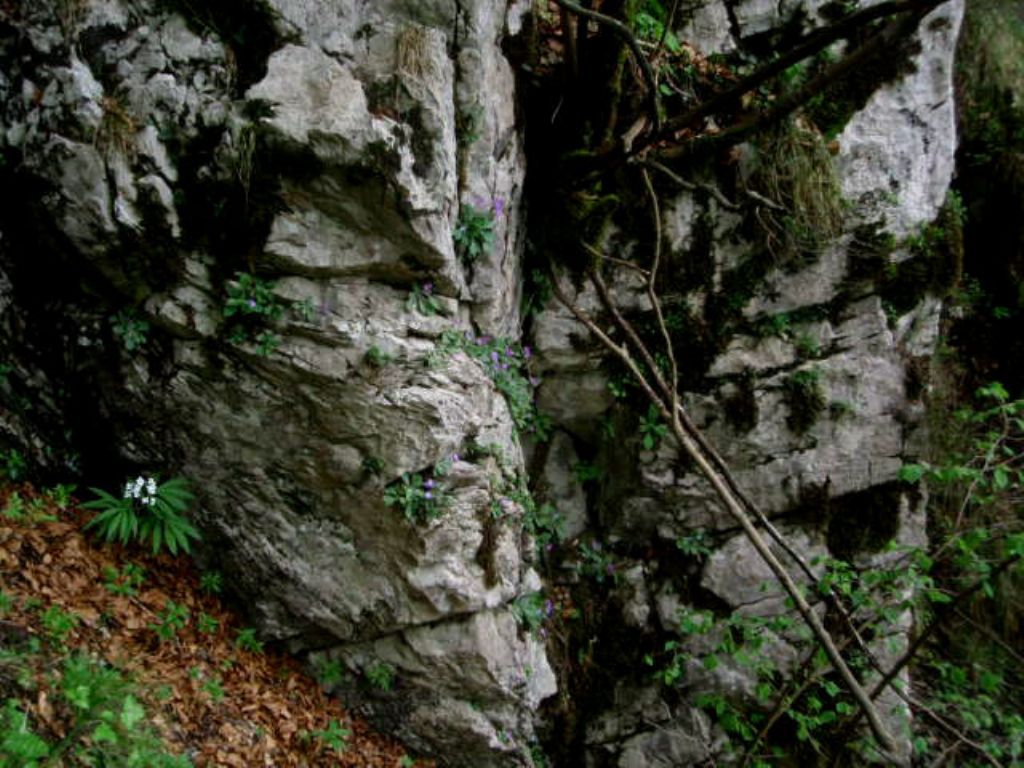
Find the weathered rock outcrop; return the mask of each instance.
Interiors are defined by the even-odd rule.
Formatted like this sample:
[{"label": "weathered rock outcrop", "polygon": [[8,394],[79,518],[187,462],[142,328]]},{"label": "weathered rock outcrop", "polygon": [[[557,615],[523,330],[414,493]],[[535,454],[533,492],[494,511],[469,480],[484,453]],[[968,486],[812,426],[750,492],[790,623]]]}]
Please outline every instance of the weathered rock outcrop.
[{"label": "weathered rock outcrop", "polygon": [[[527,475],[516,417],[484,367],[451,339],[519,338],[525,232],[522,198],[526,166],[512,70],[501,44],[525,22],[526,0],[267,0],[202,4],[157,0],[65,0],[0,6],[0,175],[15,195],[0,216],[0,447],[17,446],[43,473],[83,472],[94,485],[140,469],[185,475],[198,490],[207,557],[220,563],[266,636],[316,660],[339,659],[354,673],[337,691],[411,745],[456,766],[531,766],[539,708],[557,689],[542,634],[520,627],[513,605],[542,588],[522,510],[504,493]],[[685,355],[688,406],[749,495],[784,528],[802,554],[871,558],[887,540],[920,537],[918,512],[893,481],[914,437],[920,364],[935,344],[940,302],[914,274],[922,259],[898,242],[938,216],[952,172],[955,139],[950,71],[960,5],[954,0],[926,19],[912,64],[853,110],[822,170],[847,200],[841,234],[804,258],[751,259],[755,248],[742,212],[699,190],[671,196],[663,220],[681,323],[695,332]],[[526,444],[536,489],[563,513],[565,537],[603,544],[620,573],[606,624],[645,639],[676,637],[678,610],[696,599],[722,612],[766,616],[784,611],[780,593],[760,589],[766,573],[724,514],[710,488],[666,441],[644,450],[636,434],[637,406],[616,398],[604,354],[554,301],[528,322],[540,406],[557,425],[548,445]],[[693,698],[712,689],[740,699],[752,695],[749,671],[727,664],[713,672],[691,667],[682,695],[667,695],[631,656],[609,671],[608,706],[593,706],[564,741],[585,753],[585,765],[629,767],[691,765],[721,754],[728,740]],[[679,32],[705,52],[746,49],[799,12],[805,3],[703,3]],[[442,517],[426,521],[384,502],[385,489],[425,479],[449,500]],[[463,207],[493,213],[494,247],[471,264],[460,258],[453,235]],[[613,287],[624,308],[641,316],[648,306],[637,286],[624,278]],[[682,559],[672,546],[700,530],[713,554]],[[737,173],[755,187],[759,149],[751,143],[738,152]],[[783,670],[794,663],[794,646],[781,630],[767,649]],[[560,588],[577,581],[582,566],[547,574]],[[566,282],[566,289],[591,310],[597,297]],[[618,244],[632,248],[631,232],[617,231]]]},{"label": "weathered rock outcrop", "polygon": [[[53,465],[63,457],[42,452],[68,404],[43,399],[74,376],[76,408],[64,446],[94,450],[96,423],[114,443],[114,463],[185,475],[200,491],[198,517],[216,558],[258,619],[262,634],[298,650],[327,649],[358,673],[384,663],[394,671],[394,688],[366,706],[380,720],[401,713],[395,729],[415,746],[461,765],[522,764],[533,736],[532,713],[555,686],[542,646],[519,632],[508,605],[538,584],[517,517],[491,521],[492,486],[523,471],[509,409],[480,366],[460,352],[436,360],[437,337],[455,326],[506,336],[516,331],[524,158],[514,119],[513,74],[498,45],[522,9],[486,2],[268,2],[196,9],[189,3],[95,1],[30,5],[4,11],[2,140],[8,184],[23,184],[23,196],[3,222],[4,354],[13,364],[8,392],[39,392],[41,400],[4,409],[4,434],[34,448],[36,462]],[[438,486],[451,499],[442,519],[417,525],[383,502],[383,487],[407,474],[429,473],[446,461],[452,468]],[[277,280],[269,311],[286,315],[277,325],[243,327],[232,342],[224,307],[239,272]],[[497,210],[495,249],[468,269],[456,257],[451,235],[461,204]],[[127,310],[121,322],[149,323],[148,340],[136,348],[122,348],[113,317]],[[429,283],[434,312],[419,314],[407,303],[411,289]],[[504,461],[470,453],[474,444],[497,446]],[[86,470],[102,470],[100,456],[85,455]],[[473,142],[458,133],[471,116]]]},{"label": "weathered rock outcrop", "polygon": [[[663,208],[665,311],[675,335],[689,411],[730,468],[739,486],[782,528],[790,545],[820,572],[827,556],[865,564],[880,561],[885,544],[923,545],[923,500],[905,495],[896,481],[899,466],[913,455],[921,415],[922,364],[937,342],[942,290],[957,277],[911,249],[912,236],[939,217],[952,176],[956,142],[951,60],[963,6],[947,3],[924,20],[912,62],[852,112],[823,161],[821,185],[834,184],[844,202],[842,234],[796,259],[776,251],[765,260],[763,243],[751,240],[749,209],[699,189],[675,195]],[[617,683],[604,705],[586,709],[586,765],[627,768],[696,764],[721,751],[723,735],[692,702],[710,691],[751,707],[757,675],[751,667],[720,659],[712,672],[698,661],[715,644],[699,633],[679,633],[680,609],[763,617],[786,614],[784,595],[703,476],[668,442],[644,449],[638,428],[648,408],[590,334],[553,298],[530,326],[544,379],[538,400],[561,427],[555,437],[597,467],[601,481],[591,494],[586,541],[600,540],[621,573],[606,622],[634,640],[608,641],[620,654]],[[705,52],[736,50],[815,5],[751,3],[702,4],[679,34]],[[681,643],[676,652],[690,655],[681,686],[684,704],[657,683],[642,680],[644,649],[661,649],[667,640]],[[624,269],[611,289],[617,303],[641,329],[653,322],[641,279]],[[739,149],[739,189],[758,189],[756,175],[767,149],[756,141]],[[771,636],[762,651],[779,670],[791,670],[798,657],[787,637]],[[603,311],[593,286],[566,281],[563,288],[580,308],[599,318]],[[903,742],[899,759],[910,760],[905,713],[894,698],[882,705]],[[610,252],[634,254],[630,231],[614,230],[606,238]],[[560,451],[546,455],[543,471],[571,482],[571,467],[559,464]],[[894,274],[923,268],[911,286],[896,288]],[[679,554],[674,542],[690,539],[710,553]],[[569,498],[558,481],[547,481],[552,500]],[[797,564],[780,552],[795,574]]]}]

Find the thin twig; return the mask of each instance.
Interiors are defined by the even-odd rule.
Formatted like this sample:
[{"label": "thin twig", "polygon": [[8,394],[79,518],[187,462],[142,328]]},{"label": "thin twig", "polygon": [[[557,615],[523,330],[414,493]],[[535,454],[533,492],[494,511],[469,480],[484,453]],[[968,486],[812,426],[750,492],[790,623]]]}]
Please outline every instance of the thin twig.
[{"label": "thin twig", "polygon": [[662,336],[670,363],[670,380],[668,384],[670,393],[671,413],[676,414],[679,409],[678,380],[678,367],[671,336],[665,323],[660,301],[656,293],[655,284],[661,258],[661,241],[662,237],[660,208],[657,196],[653,187],[648,170],[642,169],[642,175],[650,203],[655,231],[654,251],[650,271],[647,282],[647,290],[648,298],[655,313],[657,323]]},{"label": "thin twig", "polygon": [[664,25],[656,47],[650,59],[656,62],[662,50],[672,25],[681,0],[674,0],[674,1]]},{"label": "thin twig", "polygon": [[939,768],[944,764],[951,754],[957,750],[962,742],[956,741],[944,750],[933,762],[929,764],[929,768]]},{"label": "thin twig", "polygon": [[596,248],[588,243],[584,242],[582,244],[585,250],[596,258],[628,268],[637,272],[646,278],[649,271],[645,269],[633,262],[604,254]]},{"label": "thin twig", "polygon": [[1024,657],[1020,654],[1001,638],[991,629],[979,623],[958,608],[954,608],[954,613],[962,619],[970,624],[975,629],[987,637],[1017,662],[1024,670]]},{"label": "thin twig", "polygon": [[700,189],[704,190],[717,200],[722,206],[730,210],[739,210],[740,206],[726,197],[718,188],[710,184],[696,183],[684,179],[666,166],[654,159],[646,158],[639,164],[661,172],[668,176],[674,183],[689,191]]}]

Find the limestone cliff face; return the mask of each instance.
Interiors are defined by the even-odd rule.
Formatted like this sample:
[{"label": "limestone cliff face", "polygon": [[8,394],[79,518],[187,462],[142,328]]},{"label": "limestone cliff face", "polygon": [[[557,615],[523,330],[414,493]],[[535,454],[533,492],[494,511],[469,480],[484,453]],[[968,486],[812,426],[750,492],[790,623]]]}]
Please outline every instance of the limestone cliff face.
[{"label": "limestone cliff face", "polygon": [[[270,0],[203,5],[162,0],[65,0],[0,6],[0,170],[10,203],[0,215],[1,446],[16,446],[44,473],[84,472],[92,484],[139,468],[187,476],[198,492],[209,558],[220,563],[267,636],[297,651],[342,659],[358,681],[381,664],[396,670],[393,692],[354,683],[341,692],[410,744],[458,766],[529,765],[538,708],[557,688],[542,640],[517,626],[511,604],[541,587],[519,509],[495,519],[492,505],[528,472],[513,414],[481,364],[458,350],[439,354],[446,331],[518,340],[526,227],[521,199],[527,169],[513,73],[501,43],[519,32],[530,3],[519,0]],[[862,266],[870,226],[904,237],[937,216],[951,173],[955,143],[950,68],[960,10],[953,2],[925,22],[921,51],[907,73],[878,89],[843,128],[832,164],[846,200],[843,233],[809,264],[764,269],[758,288],[738,306],[733,329],[694,376],[691,406],[749,494],[786,523],[807,552],[833,551],[864,532],[856,517],[872,491],[884,506],[864,541],[922,535],[915,509],[891,485],[908,445],[916,408],[905,377],[934,346],[939,303],[924,291],[896,302]],[[696,577],[702,587],[736,610],[769,602],[754,555],[729,530],[707,486],[679,464],[671,445],[644,452],[632,437],[602,447],[597,421],[625,419],[609,392],[603,359],[565,312],[551,304],[528,324],[543,382],[538,400],[558,426],[551,443],[528,447],[535,487],[560,507],[571,536],[597,536],[626,552],[705,529],[719,548]],[[712,754],[721,741],[699,709],[665,701],[655,688],[624,679],[585,733],[587,762],[594,765],[684,765]],[[730,291],[746,250],[741,217],[708,194],[682,194],[665,206],[664,229],[674,251],[682,255],[704,245],[707,267],[685,298],[698,318]],[[794,9],[752,2],[704,5],[680,33],[708,51],[740,48]],[[626,624],[638,633],[672,634],[678,587],[656,560],[634,559],[620,591]],[[440,481],[452,500],[440,519],[414,523],[383,501],[386,486],[451,465]],[[494,212],[494,247],[470,265],[458,257],[452,234],[462,205]],[[250,273],[274,283],[267,316],[238,327],[224,309]],[[786,382],[808,370],[824,392],[824,414],[795,431]],[[608,466],[600,490],[587,496],[570,477],[580,456]],[[794,512],[824,497],[830,517],[805,526]],[[750,331],[783,312],[790,318],[774,336]],[[144,345],[125,344],[132,322],[149,324]],[[742,675],[722,673],[705,684],[743,689]],[[644,307],[634,285],[616,286],[626,306]],[[721,418],[722,403],[742,404],[740,421]],[[415,308],[425,289],[430,308]]]},{"label": "limestone cliff face", "polygon": [[[836,236],[796,258],[751,239],[751,206],[700,187],[663,197],[665,308],[672,332],[684,329],[677,349],[689,412],[726,461],[741,488],[768,514],[808,563],[839,557],[862,566],[886,563],[885,544],[916,546],[925,544],[924,501],[902,493],[896,474],[904,461],[916,455],[927,366],[938,337],[943,282],[957,277],[912,249],[913,236],[939,217],[952,178],[956,137],[951,68],[963,4],[947,3],[921,24],[920,44],[898,76],[873,89],[820,149],[826,171],[814,183],[833,186],[843,199]],[[555,300],[530,325],[544,379],[538,402],[560,425],[551,443],[532,456],[541,491],[558,504],[575,536],[600,543],[621,572],[606,620],[659,650],[670,640],[688,654],[681,702],[635,672],[644,666],[639,652],[621,666],[611,695],[585,718],[586,765],[636,767],[702,764],[722,753],[724,734],[694,702],[701,693],[722,693],[731,701],[754,707],[755,672],[729,659],[710,672],[699,661],[710,641],[679,632],[680,608],[766,617],[785,614],[784,595],[755,551],[702,475],[668,442],[644,449],[639,428],[648,406],[637,405],[600,344]],[[749,50],[765,33],[818,8],[814,3],[702,3],[679,34],[705,52]],[[780,157],[778,137],[738,147],[735,194],[758,189],[765,157]],[[623,270],[611,288],[617,302],[641,329],[652,321],[642,279]],[[771,636],[762,652],[781,670],[791,670],[800,656],[786,638]],[[578,305],[597,317],[603,311],[594,288],[565,282],[564,289]],[[895,699],[883,705],[903,743],[900,759],[909,761],[906,723]],[[636,257],[630,231],[612,228],[606,246]],[[580,461],[602,468],[600,480],[586,487],[572,479]],[[695,537],[710,554],[684,556],[674,543]],[[898,655],[899,641],[875,650],[882,657]],[[755,216],[771,219],[771,210],[755,205]]]},{"label": "limestone cliff face", "polygon": [[[4,410],[5,435],[39,440],[34,460],[53,464],[61,457],[42,455],[42,439],[85,448],[104,430],[120,463],[188,476],[203,498],[197,515],[212,549],[268,638],[340,654],[355,672],[386,663],[395,669],[395,690],[377,703],[402,736],[430,753],[456,754],[463,765],[520,764],[533,735],[531,713],[555,688],[542,646],[518,631],[508,603],[538,585],[518,525],[490,522],[491,485],[523,471],[509,408],[479,365],[460,353],[428,362],[440,333],[455,327],[506,336],[518,328],[519,205],[525,162],[514,121],[513,74],[498,45],[518,8],[486,2],[243,2],[188,13],[190,4],[112,1],[29,4],[6,12],[1,85],[6,188],[21,187],[3,225],[4,357],[19,364],[13,387],[32,400]],[[288,308],[272,330],[279,344],[262,356],[253,335],[231,342],[223,309],[238,275],[255,271],[276,282],[276,304]],[[447,460],[451,503],[442,519],[418,526],[381,500],[384,486],[406,474],[427,473]],[[461,202],[482,208],[499,206],[494,249],[468,270],[456,258],[451,234]],[[111,317],[131,307],[150,327],[146,344],[128,353],[112,330]],[[431,282],[437,311],[427,317],[406,305],[411,289]],[[497,446],[505,459],[473,458],[471,444]],[[456,126],[471,115],[476,136],[460,144]],[[63,383],[76,402],[47,402]],[[69,410],[67,440],[56,428]]]}]

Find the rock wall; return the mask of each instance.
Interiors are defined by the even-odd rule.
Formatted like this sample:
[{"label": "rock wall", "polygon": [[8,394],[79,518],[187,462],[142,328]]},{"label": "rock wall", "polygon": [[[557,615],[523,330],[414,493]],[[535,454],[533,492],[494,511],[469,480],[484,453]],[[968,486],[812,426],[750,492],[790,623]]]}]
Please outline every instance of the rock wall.
[{"label": "rock wall", "polygon": [[[515,123],[512,70],[498,47],[508,24],[517,25],[523,4],[479,2],[276,2],[211,4],[69,0],[4,8],[0,85],[5,187],[24,191],[3,217],[4,356],[11,364],[2,426],[5,438],[57,473],[67,460],[90,475],[134,468],[184,475],[196,486],[209,560],[226,571],[267,639],[345,659],[367,711],[418,748],[463,765],[521,765],[533,736],[532,712],[556,689],[542,645],[518,631],[509,603],[539,585],[516,515],[491,521],[492,487],[523,473],[510,411],[481,366],[459,351],[437,358],[436,341],[446,329],[512,336],[517,332],[524,155]],[[447,461],[451,471],[437,485],[451,500],[442,519],[416,524],[383,503],[384,487],[406,475],[427,475]],[[266,308],[281,319],[234,332],[224,309],[243,272],[276,283]],[[495,248],[469,267],[456,256],[452,236],[461,204],[495,211]],[[367,684],[366,670],[389,664],[395,680],[387,692]],[[127,322],[148,323],[145,343],[126,349]],[[415,285],[433,301],[426,315],[408,303]],[[56,391],[72,380],[73,402],[57,402]],[[474,455],[473,445],[489,445],[492,455]]]},{"label": "rock wall", "polygon": [[[764,259],[764,243],[751,237],[750,207],[699,188],[688,192],[661,186],[665,245],[662,299],[677,344],[687,408],[731,470],[740,488],[758,504],[820,577],[827,557],[838,557],[865,568],[893,562],[886,545],[925,545],[924,499],[903,491],[896,472],[919,446],[927,364],[938,338],[942,291],[956,278],[954,266],[938,285],[926,258],[912,248],[913,236],[939,217],[952,178],[956,137],[951,63],[963,4],[943,4],[924,21],[907,67],[864,99],[826,147],[822,185],[834,184],[842,203],[840,234],[794,259],[776,251]],[[587,330],[554,298],[529,325],[544,382],[539,391],[539,405],[557,421],[552,444],[533,455],[540,492],[565,511],[568,528],[579,539],[564,555],[569,567],[552,578],[572,592],[596,545],[618,574],[604,616],[592,620],[607,631],[590,651],[600,672],[578,686],[578,710],[561,716],[584,732],[577,742],[588,766],[632,768],[705,764],[730,753],[727,734],[696,701],[710,691],[741,707],[758,709],[756,666],[721,657],[713,671],[700,662],[714,644],[708,635],[680,629],[681,611],[766,618],[790,615],[783,592],[704,478],[669,440],[642,441],[647,404]],[[678,33],[704,53],[760,50],[785,23],[816,18],[815,3],[702,3]],[[653,322],[641,277],[622,270],[611,287],[616,302],[642,331]],[[736,194],[754,188],[765,145],[755,141],[737,148]],[[689,658],[675,687],[653,679],[647,661],[668,645]],[[783,674],[800,659],[793,637],[769,633],[761,652]],[[881,708],[901,742],[897,762],[911,759],[906,711],[897,699],[882,697]],[[597,318],[604,312],[593,286],[566,280],[562,288],[578,306]],[[613,228],[603,244],[607,252],[645,259],[630,230]],[[910,616],[902,615],[875,650],[883,661],[897,657]],[[594,467],[590,481],[579,481],[581,464]],[[797,565],[781,551],[777,553],[794,572]]]},{"label": "rock wall", "polygon": [[[91,485],[142,470],[186,476],[198,490],[207,558],[227,572],[265,635],[319,662],[340,659],[352,674],[337,690],[384,728],[453,766],[531,765],[539,708],[557,689],[544,638],[516,621],[517,600],[578,582],[571,554],[542,586],[523,510],[508,492],[532,472],[532,486],[562,512],[566,540],[603,543],[619,571],[606,620],[643,639],[673,637],[677,611],[696,589],[722,609],[770,614],[781,609],[779,594],[760,590],[766,575],[707,487],[665,442],[645,450],[635,432],[637,415],[611,393],[607,361],[565,311],[551,303],[528,322],[540,406],[558,427],[549,443],[521,442],[516,417],[481,361],[459,347],[519,335],[526,222],[522,203],[526,164],[513,72],[501,46],[525,24],[526,0],[268,0],[197,5],[171,0],[61,0],[43,4],[0,4],[0,145],[4,188],[18,191],[0,216],[0,447],[18,447],[43,474],[82,473]],[[883,256],[895,266],[879,278],[880,231],[903,238],[937,216],[950,178],[955,140],[950,70],[960,5],[951,2],[926,21],[912,71],[879,88],[839,133],[833,171],[847,200],[843,234],[806,264],[764,264],[755,289],[736,306],[717,348],[689,372],[688,404],[747,492],[790,533],[803,552],[870,558],[882,540],[921,537],[920,511],[892,482],[911,445],[919,406],[907,376],[934,347],[940,302],[926,291],[899,297],[887,275],[915,256],[899,246]],[[593,766],[687,765],[720,753],[725,737],[692,702],[701,689],[749,695],[750,679],[728,665],[713,673],[690,670],[695,682],[676,697],[640,674],[622,673],[566,740]],[[705,267],[697,281],[678,275],[691,321],[708,323],[730,301],[751,246],[742,217],[705,193],[673,194],[662,225],[680,264],[699,250]],[[704,51],[753,49],[800,4],[705,3],[679,33]],[[494,214],[494,247],[470,264],[459,257],[453,234],[465,206]],[[384,497],[429,477],[451,501],[439,519],[410,520]],[[803,371],[824,399],[811,423],[794,428],[792,378]],[[670,545],[700,529],[715,553],[680,564]],[[642,313],[646,299],[625,279],[614,287],[624,305]],[[580,462],[605,468],[596,487],[576,481]],[[781,636],[772,650],[784,662],[794,651]],[[616,441],[601,441],[602,422],[618,429]],[[245,287],[256,274],[271,293]],[[575,693],[562,667],[563,695]],[[785,315],[777,333],[760,330]]]}]

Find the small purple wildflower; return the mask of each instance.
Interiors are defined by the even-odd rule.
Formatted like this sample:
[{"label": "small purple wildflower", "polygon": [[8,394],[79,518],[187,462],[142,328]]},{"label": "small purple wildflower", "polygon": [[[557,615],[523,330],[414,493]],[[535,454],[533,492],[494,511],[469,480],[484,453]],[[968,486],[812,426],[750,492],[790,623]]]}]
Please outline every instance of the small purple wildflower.
[{"label": "small purple wildflower", "polygon": [[539,377],[530,376],[529,379],[531,386],[536,387],[540,385],[542,381]]},{"label": "small purple wildflower", "polygon": [[523,357],[526,359],[530,359],[533,355],[531,347],[525,346],[523,349]]},{"label": "small purple wildflower", "polygon": [[555,546],[553,543],[548,543],[545,547],[545,551],[550,552],[554,550]]},{"label": "small purple wildflower", "polygon": [[496,351],[492,351],[490,355],[491,360],[496,364],[498,363],[499,359],[499,353]]},{"label": "small purple wildflower", "polygon": [[499,197],[495,197],[493,200],[493,210],[496,218],[500,218],[504,215],[505,209],[505,202],[503,198]]},{"label": "small purple wildflower", "polygon": [[434,287],[432,282],[425,282],[422,287],[422,291],[424,295],[429,296],[432,294]]},{"label": "small purple wildflower", "polygon": [[457,453],[453,453],[451,457],[451,460],[453,463],[461,461],[460,455]]},{"label": "small purple wildflower", "polygon": [[502,369],[500,370],[509,370],[510,366],[508,362],[501,364],[500,368]]},{"label": "small purple wildflower", "polygon": [[544,610],[545,616],[549,617],[553,614],[554,610],[554,605],[552,599],[548,599],[545,601]]},{"label": "small purple wildflower", "polygon": [[506,346],[504,353],[506,357],[515,357],[515,353],[510,346]]},{"label": "small purple wildflower", "polygon": [[251,308],[256,308],[257,306],[257,302],[253,299],[251,297],[248,301],[248,306]]},{"label": "small purple wildflower", "polygon": [[436,485],[435,481],[429,477],[423,484],[423,487],[428,490],[433,489]]},{"label": "small purple wildflower", "polygon": [[434,497],[433,496],[432,492],[428,490],[424,492],[424,498],[428,500],[432,499]]}]

